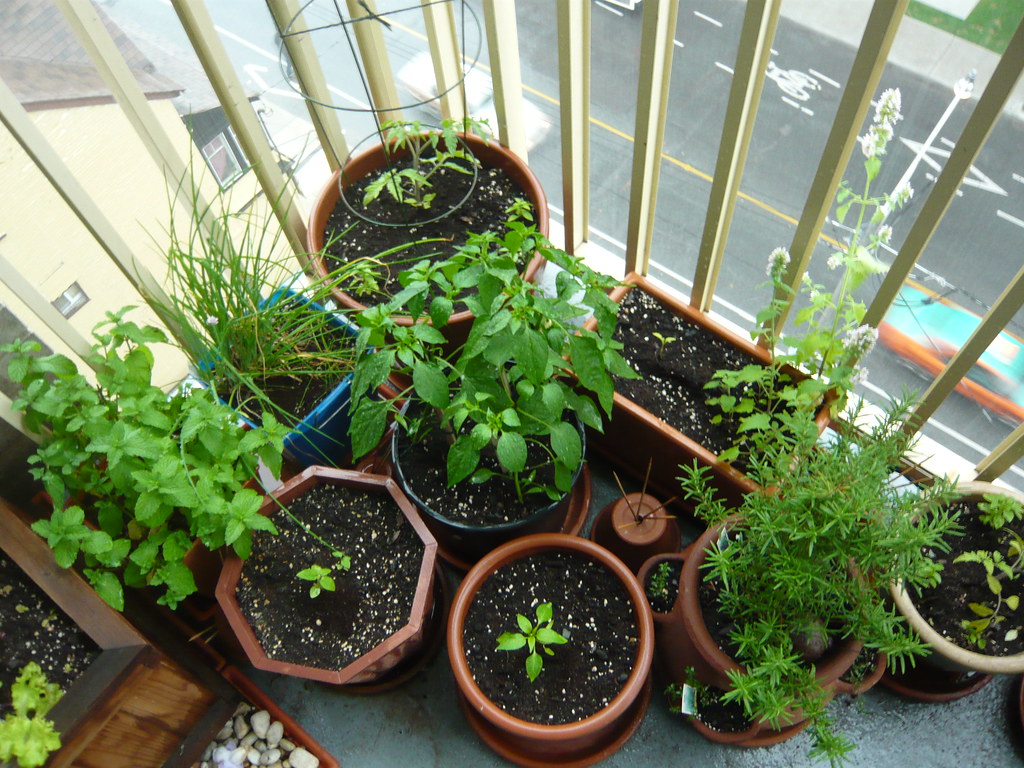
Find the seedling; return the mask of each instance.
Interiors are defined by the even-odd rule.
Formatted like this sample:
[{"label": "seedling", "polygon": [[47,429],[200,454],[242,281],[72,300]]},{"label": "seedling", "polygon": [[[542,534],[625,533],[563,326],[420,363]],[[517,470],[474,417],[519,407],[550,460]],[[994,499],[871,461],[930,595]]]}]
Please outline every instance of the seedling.
[{"label": "seedling", "polygon": [[1024,515],[1024,505],[1012,497],[997,493],[987,493],[983,495],[984,501],[978,504],[980,512],[979,519],[984,523],[995,529],[1003,527],[1016,520],[1020,520]]},{"label": "seedling", "polygon": [[351,565],[351,560],[349,556],[335,550],[331,555],[339,561],[328,566],[312,565],[302,570],[297,573],[298,578],[312,582],[309,589],[309,598],[317,598],[323,590],[333,592],[337,589],[334,577],[334,570],[348,571]]},{"label": "seedling", "polygon": [[669,561],[663,561],[659,563],[651,574],[649,581],[649,596],[654,597],[666,593],[668,588],[668,580],[672,569]]},{"label": "seedling", "polygon": [[[985,569],[987,585],[995,600],[981,603],[968,603],[968,608],[978,617],[972,620],[963,619],[960,626],[967,632],[967,639],[981,651],[988,645],[984,634],[1002,623],[1005,618],[1004,610],[1016,611],[1020,602],[1020,594],[1006,594],[1004,587],[1007,582],[1014,582],[1024,569],[1024,539],[1006,524],[1022,517],[1022,504],[1009,497],[995,493],[983,495],[985,500],[978,505],[981,512],[978,519],[993,528],[1002,528],[1007,535],[1008,543],[1005,555],[998,550],[977,550],[963,553],[954,559],[953,563],[978,563]],[[1008,642],[1017,638],[1019,630],[1015,628],[1008,631],[1003,639]]]},{"label": "seedling", "polygon": [[20,768],[35,768],[44,764],[49,754],[60,747],[60,738],[51,721],[44,717],[63,694],[58,685],[47,681],[39,666],[34,662],[29,662],[21,670],[11,689],[11,701],[13,710],[0,723],[0,764],[7,765],[10,760],[15,760]]},{"label": "seedling", "polygon": [[517,622],[521,632],[505,632],[497,638],[497,650],[515,651],[527,646],[530,652],[525,664],[530,681],[534,682],[543,669],[543,659],[538,650],[538,646],[546,655],[553,656],[554,652],[547,646],[567,643],[567,638],[552,629],[553,619],[552,603],[540,603],[536,609],[536,625],[523,615],[517,613]]},{"label": "seedling", "polygon": [[660,360],[668,344],[670,344],[678,339],[675,337],[663,335],[655,330],[652,334],[660,343],[659,349],[656,357]]},{"label": "seedling", "polygon": [[440,131],[429,131],[418,121],[389,121],[382,126],[385,146],[392,152],[403,151],[408,153],[409,167],[400,168],[391,163],[367,186],[362,202],[364,207],[369,206],[385,190],[399,203],[428,210],[437,193],[432,191],[432,177],[443,168],[470,175],[472,166],[477,164],[476,159],[465,150],[456,130],[475,133],[485,139],[488,133],[486,122],[470,118],[457,121],[443,120]]}]

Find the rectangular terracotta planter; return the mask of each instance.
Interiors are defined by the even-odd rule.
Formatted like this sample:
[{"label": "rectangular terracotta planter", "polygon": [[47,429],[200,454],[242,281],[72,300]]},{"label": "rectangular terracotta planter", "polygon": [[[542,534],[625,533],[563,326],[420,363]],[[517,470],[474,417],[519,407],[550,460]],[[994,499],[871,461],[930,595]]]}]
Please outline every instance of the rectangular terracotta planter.
[{"label": "rectangular terracotta planter", "polygon": [[[605,419],[604,434],[594,432],[588,438],[593,447],[617,466],[643,482],[650,461],[649,488],[664,498],[675,496],[679,493],[679,465],[693,465],[694,460],[711,470],[713,483],[727,500],[738,502],[744,494],[757,490],[757,485],[743,473],[675,426],[666,422],[620,393],[615,392],[611,420]],[[756,362],[770,364],[770,353],[746,338],[723,326],[706,314],[685,303],[664,288],[634,272],[624,278],[624,285],[613,289],[610,297],[619,304],[630,290],[644,291],[666,309],[684,321],[708,331]],[[825,430],[829,419],[829,408],[823,408],[816,417],[820,432]],[[805,375],[790,369],[792,375],[800,377]]]}]

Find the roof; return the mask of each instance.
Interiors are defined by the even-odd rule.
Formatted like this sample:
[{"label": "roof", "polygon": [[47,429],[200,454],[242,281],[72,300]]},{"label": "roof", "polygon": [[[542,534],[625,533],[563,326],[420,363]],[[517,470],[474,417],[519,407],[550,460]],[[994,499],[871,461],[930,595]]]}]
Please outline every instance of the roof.
[{"label": "roof", "polygon": [[[3,0],[0,4],[0,76],[27,110],[32,111],[113,103],[113,94],[93,66],[90,59],[52,0]],[[152,64],[109,17],[94,3],[94,7],[148,99],[174,98],[182,90],[180,86],[157,72]]]}]

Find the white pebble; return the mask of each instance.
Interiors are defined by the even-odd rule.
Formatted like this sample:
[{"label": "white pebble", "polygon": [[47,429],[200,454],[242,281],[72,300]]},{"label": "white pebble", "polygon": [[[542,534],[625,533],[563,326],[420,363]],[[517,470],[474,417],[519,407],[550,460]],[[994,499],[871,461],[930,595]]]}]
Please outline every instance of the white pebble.
[{"label": "white pebble", "polygon": [[273,721],[269,727],[266,736],[267,745],[272,748],[277,746],[281,740],[283,735],[283,724],[278,721]]},{"label": "white pebble", "polygon": [[242,738],[240,742],[240,746],[244,746],[246,747],[253,746],[257,740],[257,736],[255,732],[250,731],[246,736]]},{"label": "white pebble", "polygon": [[268,712],[264,710],[253,713],[250,719],[250,723],[254,732],[256,732],[257,736],[261,739],[265,738],[270,724],[270,716]]},{"label": "white pebble", "polygon": [[278,745],[281,749],[287,752],[290,752],[295,749],[296,745],[290,740],[286,738],[281,738]]},{"label": "white pebble", "polygon": [[219,746],[212,752],[212,758],[214,762],[223,762],[229,758],[231,751],[223,746]]},{"label": "white pebble", "polygon": [[231,720],[216,734],[215,741],[223,742],[233,734],[233,729]]},{"label": "white pebble", "polygon": [[320,760],[302,747],[296,747],[289,756],[289,760],[291,764],[291,768],[318,768]]},{"label": "white pebble", "polygon": [[263,754],[260,759],[260,764],[265,766],[279,761],[281,757],[281,750],[273,747]]},{"label": "white pebble", "polygon": [[258,765],[261,755],[258,749],[250,747],[246,754],[246,758],[248,762],[254,765]]},{"label": "white pebble", "polygon": [[234,734],[240,739],[246,736],[250,731],[250,727],[244,716],[240,715],[235,717],[234,722]]},{"label": "white pebble", "polygon": [[241,766],[246,758],[247,750],[245,747],[238,747],[230,754],[230,761],[236,765]]}]

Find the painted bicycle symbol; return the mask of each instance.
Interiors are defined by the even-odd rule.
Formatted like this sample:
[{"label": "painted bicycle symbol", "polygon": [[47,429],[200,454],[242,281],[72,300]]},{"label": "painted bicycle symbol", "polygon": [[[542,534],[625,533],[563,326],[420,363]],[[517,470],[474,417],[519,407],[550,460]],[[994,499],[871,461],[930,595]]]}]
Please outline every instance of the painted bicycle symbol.
[{"label": "painted bicycle symbol", "polygon": [[801,101],[807,101],[813,91],[821,90],[821,85],[817,79],[799,70],[791,69],[787,70],[778,68],[773,61],[768,63],[766,76],[775,82],[783,92],[792,97]]}]

